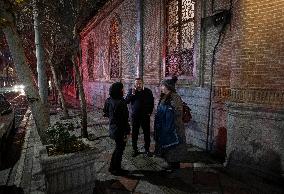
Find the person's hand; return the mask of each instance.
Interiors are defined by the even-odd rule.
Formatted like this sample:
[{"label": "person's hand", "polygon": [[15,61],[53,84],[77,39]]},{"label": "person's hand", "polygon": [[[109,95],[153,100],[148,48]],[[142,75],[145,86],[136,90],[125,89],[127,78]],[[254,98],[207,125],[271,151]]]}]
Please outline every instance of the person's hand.
[{"label": "person's hand", "polygon": [[128,138],[129,135],[125,135],[124,137],[124,141],[127,142]]},{"label": "person's hand", "polygon": [[137,88],[132,88],[132,95],[135,95],[136,89]]}]

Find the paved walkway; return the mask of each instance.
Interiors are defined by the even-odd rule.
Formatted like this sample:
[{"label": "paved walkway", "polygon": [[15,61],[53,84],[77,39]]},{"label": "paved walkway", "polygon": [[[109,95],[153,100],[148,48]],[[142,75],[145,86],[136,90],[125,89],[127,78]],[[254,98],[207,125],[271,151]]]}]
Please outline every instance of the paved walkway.
[{"label": "paved walkway", "polygon": [[[90,138],[98,151],[96,166],[96,178],[95,193],[102,194],[107,193],[126,194],[130,193],[143,194],[169,194],[174,193],[178,194],[191,193],[204,193],[213,194],[217,193],[254,194],[265,193],[269,194],[274,193],[283,193],[283,189],[278,185],[272,184],[265,180],[251,176],[243,177],[236,177],[211,158],[207,154],[196,148],[188,146],[188,155],[178,172],[170,174],[162,170],[167,164],[163,159],[155,157],[147,157],[141,154],[135,158],[131,157],[131,143],[129,139],[123,158],[122,166],[131,172],[128,176],[123,177],[111,175],[108,171],[109,163],[114,146],[114,142],[108,137],[107,122],[99,110],[89,110],[88,117],[88,130]],[[14,168],[9,170],[9,173],[5,177],[1,184],[14,185],[23,189],[25,193],[45,193],[45,188],[44,177],[41,172],[39,161],[38,149],[41,145],[33,120],[30,118],[28,125],[26,136],[26,140],[24,145],[22,155],[20,160]],[[74,117],[70,121],[77,127],[75,133],[78,137],[80,135],[79,124],[79,110],[73,109],[70,114]],[[53,123],[59,120],[62,116],[60,113],[51,115],[51,122]],[[142,135],[139,139],[139,147],[143,147]],[[151,148],[153,152],[154,145],[152,140]],[[145,151],[141,148],[141,152]]]}]

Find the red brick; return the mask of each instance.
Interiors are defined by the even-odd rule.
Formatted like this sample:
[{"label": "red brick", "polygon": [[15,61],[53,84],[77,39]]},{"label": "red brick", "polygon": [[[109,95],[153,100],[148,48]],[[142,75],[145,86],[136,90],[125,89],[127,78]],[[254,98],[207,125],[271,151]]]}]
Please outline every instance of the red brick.
[{"label": "red brick", "polygon": [[129,191],[134,191],[134,189],[135,189],[137,185],[139,180],[126,178],[127,177],[119,177],[119,182]]}]

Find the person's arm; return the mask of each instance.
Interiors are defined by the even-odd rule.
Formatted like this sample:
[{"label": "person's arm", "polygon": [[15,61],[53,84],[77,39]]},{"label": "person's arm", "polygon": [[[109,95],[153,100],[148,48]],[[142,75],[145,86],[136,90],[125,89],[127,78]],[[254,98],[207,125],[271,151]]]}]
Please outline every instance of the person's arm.
[{"label": "person's arm", "polygon": [[175,115],[176,117],[180,117],[182,116],[182,112],[183,108],[181,97],[178,95],[172,95],[171,104],[174,108],[175,110]]},{"label": "person's arm", "polygon": [[135,96],[135,95],[132,94],[132,89],[129,89],[128,93],[125,99],[126,103],[128,104],[134,100]]},{"label": "person's arm", "polygon": [[109,117],[109,108],[110,98],[107,98],[105,101],[105,103],[103,109],[103,114],[104,112],[103,116],[105,117]]}]

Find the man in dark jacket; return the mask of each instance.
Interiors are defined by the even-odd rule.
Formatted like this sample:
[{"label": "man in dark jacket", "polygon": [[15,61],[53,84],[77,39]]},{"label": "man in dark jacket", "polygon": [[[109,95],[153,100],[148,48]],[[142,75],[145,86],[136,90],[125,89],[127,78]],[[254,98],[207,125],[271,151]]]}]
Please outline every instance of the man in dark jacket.
[{"label": "man in dark jacket", "polygon": [[133,153],[133,157],[137,156],[139,154],[137,144],[138,137],[140,125],[142,127],[144,135],[144,140],[145,146],[144,144],[145,151],[147,156],[151,156],[151,153],[149,152],[150,142],[150,117],[153,111],[154,105],[154,100],[153,95],[151,90],[143,87],[143,82],[141,78],[136,78],[134,88],[130,89],[126,97],[126,102],[131,104],[132,114],[132,141]]},{"label": "man in dark jacket", "polygon": [[123,98],[123,84],[119,82],[113,83],[110,89],[110,97],[106,100],[104,110],[104,115],[108,117],[109,117],[109,134],[111,138],[115,140],[116,146],[114,152],[113,152],[109,169],[110,172],[115,175],[122,175],[126,173],[126,171],[122,170],[121,166],[122,156],[126,145],[127,137],[127,136],[130,132],[130,127],[128,121],[128,117],[129,113],[127,108],[127,104]]}]

